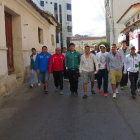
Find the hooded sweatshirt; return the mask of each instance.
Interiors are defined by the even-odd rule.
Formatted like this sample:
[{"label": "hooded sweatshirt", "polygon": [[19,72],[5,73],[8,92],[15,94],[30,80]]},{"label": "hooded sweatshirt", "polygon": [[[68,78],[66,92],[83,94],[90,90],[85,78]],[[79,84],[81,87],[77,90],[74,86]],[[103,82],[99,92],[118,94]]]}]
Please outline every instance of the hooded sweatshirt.
[{"label": "hooded sweatshirt", "polygon": [[113,71],[117,71],[122,70],[123,64],[123,58],[121,54],[121,52],[120,54],[117,50],[116,54],[114,54],[111,52],[108,53],[107,58],[107,69]]}]

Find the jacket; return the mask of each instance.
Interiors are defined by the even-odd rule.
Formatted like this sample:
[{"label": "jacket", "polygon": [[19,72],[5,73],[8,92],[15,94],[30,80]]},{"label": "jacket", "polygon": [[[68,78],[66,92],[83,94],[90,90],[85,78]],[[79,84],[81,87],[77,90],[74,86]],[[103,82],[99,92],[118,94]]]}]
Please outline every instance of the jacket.
[{"label": "jacket", "polygon": [[[33,54],[31,54],[30,59],[30,69],[34,69],[35,71],[35,62],[33,58]],[[36,54],[36,56],[37,56],[37,55]]]},{"label": "jacket", "polygon": [[99,54],[100,50],[98,49],[96,54],[95,50],[93,50],[90,52],[96,56],[98,52]]},{"label": "jacket", "polygon": [[103,52],[99,52],[99,54],[98,52],[96,56],[98,64],[100,64],[100,65],[99,69],[102,70],[102,69],[106,69],[107,62],[107,58],[108,52],[102,53]]},{"label": "jacket", "polygon": [[62,54],[56,55],[58,54],[53,54],[51,57],[49,65],[49,73],[52,73],[52,71],[63,71],[64,70],[65,62],[65,56]]},{"label": "jacket", "polygon": [[36,60],[35,64],[35,68],[36,70],[40,70],[40,72],[48,72],[49,70],[49,63],[51,56],[51,54],[47,52],[45,55],[42,53],[38,54]]},{"label": "jacket", "polygon": [[86,58],[84,53],[81,57],[80,66],[79,70],[80,68],[80,72],[84,71],[88,72],[92,72],[93,71],[94,73],[94,62],[96,66],[96,70],[98,70],[98,66],[96,56],[93,54],[91,52],[89,58]]},{"label": "jacket", "polygon": [[113,71],[117,71],[122,70],[123,64],[123,59],[121,54],[117,51],[115,55],[111,52],[108,53],[107,58],[107,69]]},{"label": "jacket", "polygon": [[72,53],[73,52],[69,51],[66,53],[66,59],[65,64],[68,69],[73,70],[79,69],[80,61],[80,53],[76,51]]},{"label": "jacket", "polygon": [[122,48],[122,47],[117,51],[120,53],[121,53],[123,59],[123,63],[125,63],[126,56],[130,53],[130,50],[128,45],[126,49],[124,53],[124,50]]},{"label": "jacket", "polygon": [[126,57],[125,69],[124,73],[128,72],[126,71],[130,72],[134,72],[135,73],[139,71],[140,55],[139,54],[135,54],[134,59],[131,54],[128,54]]}]

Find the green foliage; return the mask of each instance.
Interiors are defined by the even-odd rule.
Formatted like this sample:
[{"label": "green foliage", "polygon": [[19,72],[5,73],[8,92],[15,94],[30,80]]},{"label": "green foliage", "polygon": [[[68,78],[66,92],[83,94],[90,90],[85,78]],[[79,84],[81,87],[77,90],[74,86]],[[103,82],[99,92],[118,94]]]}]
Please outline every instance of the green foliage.
[{"label": "green foliage", "polygon": [[102,44],[104,44],[105,45],[108,52],[110,51],[110,45],[106,42],[101,42],[97,45],[100,46]]},{"label": "green foliage", "polygon": [[59,23],[56,28],[57,33],[61,32],[62,30],[62,24]]}]

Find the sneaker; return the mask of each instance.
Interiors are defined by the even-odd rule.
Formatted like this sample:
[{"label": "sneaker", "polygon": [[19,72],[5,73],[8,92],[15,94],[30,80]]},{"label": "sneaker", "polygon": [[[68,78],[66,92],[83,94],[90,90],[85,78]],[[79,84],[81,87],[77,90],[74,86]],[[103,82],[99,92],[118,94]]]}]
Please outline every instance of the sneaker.
[{"label": "sneaker", "polygon": [[64,81],[69,82],[69,79],[64,79]]},{"label": "sneaker", "polygon": [[30,87],[31,88],[35,87],[31,84]]},{"label": "sneaker", "polygon": [[39,82],[38,84],[39,88],[41,85]]},{"label": "sneaker", "polygon": [[93,89],[91,92],[92,94],[96,94]]},{"label": "sneaker", "polygon": [[85,95],[81,98],[85,99],[89,96]]},{"label": "sneaker", "polygon": [[132,95],[132,98],[135,99],[136,99],[136,95]]},{"label": "sneaker", "polygon": [[120,87],[122,91],[124,88],[124,86],[123,86]]},{"label": "sneaker", "polygon": [[48,94],[48,90],[44,90],[44,94]]},{"label": "sneaker", "polygon": [[98,89],[98,92],[101,93],[101,89]]},{"label": "sneaker", "polygon": [[74,92],[74,95],[77,96],[78,96],[78,92]]},{"label": "sneaker", "polygon": [[118,88],[116,88],[116,93],[119,94]]},{"label": "sneaker", "polygon": [[124,86],[124,89],[128,88],[126,87],[128,86]]},{"label": "sneaker", "polygon": [[106,93],[104,93],[104,97],[107,97],[109,95]]},{"label": "sneaker", "polygon": [[137,89],[138,92],[140,92],[140,89]]},{"label": "sneaker", "polygon": [[59,90],[57,86],[55,89],[56,92]]},{"label": "sneaker", "polygon": [[62,95],[63,95],[63,90],[60,90],[59,94]]},{"label": "sneaker", "polygon": [[113,93],[113,99],[116,99],[116,93]]}]

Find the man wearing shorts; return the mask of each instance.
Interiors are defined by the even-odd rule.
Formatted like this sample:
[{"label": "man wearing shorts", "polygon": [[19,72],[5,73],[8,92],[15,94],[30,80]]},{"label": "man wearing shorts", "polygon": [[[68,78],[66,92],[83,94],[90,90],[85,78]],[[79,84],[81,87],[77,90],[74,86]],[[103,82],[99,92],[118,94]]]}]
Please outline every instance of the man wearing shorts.
[{"label": "man wearing shorts", "polygon": [[84,94],[83,99],[86,99],[88,97],[87,94],[87,86],[90,79],[91,83],[91,90],[92,94],[95,94],[93,87],[94,89],[94,62],[96,66],[96,73],[98,73],[98,66],[96,56],[94,54],[90,53],[90,48],[89,46],[85,46],[85,55],[84,53],[81,57],[80,66],[80,76],[84,77],[83,78],[83,80]]},{"label": "man wearing shorts", "polygon": [[122,74],[123,60],[122,56],[117,50],[116,44],[113,44],[111,47],[111,51],[108,53],[107,58],[107,65],[108,71],[110,74],[110,78],[112,86],[113,94],[113,98],[115,99],[116,97],[117,92],[118,94],[117,88],[120,83],[120,82],[122,78]]},{"label": "man wearing shorts", "polygon": [[46,46],[43,46],[42,48],[42,52],[39,54],[38,54],[36,59],[35,68],[38,74],[39,74],[40,80],[44,85],[44,93],[47,94],[48,92],[48,88],[49,74],[49,63],[51,56],[51,54],[47,52],[48,50]]}]

